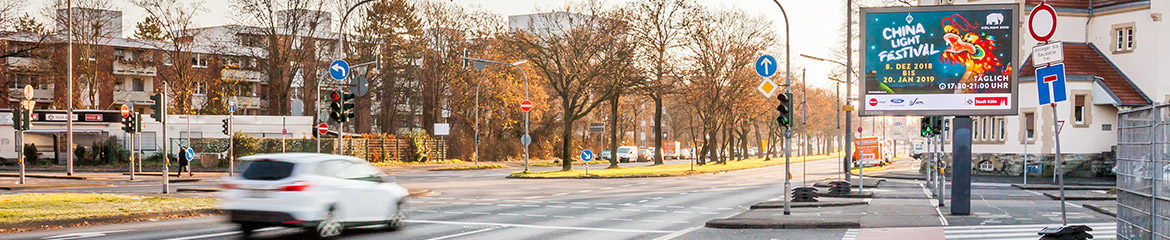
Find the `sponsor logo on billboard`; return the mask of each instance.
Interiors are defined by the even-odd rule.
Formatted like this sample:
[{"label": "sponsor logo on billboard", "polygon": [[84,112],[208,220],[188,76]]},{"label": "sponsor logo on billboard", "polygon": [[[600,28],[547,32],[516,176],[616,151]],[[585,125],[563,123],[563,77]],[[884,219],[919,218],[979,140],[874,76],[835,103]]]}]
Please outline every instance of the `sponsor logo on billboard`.
[{"label": "sponsor logo on billboard", "polygon": [[1007,97],[977,97],[973,100],[975,106],[992,106],[1007,105]]},{"label": "sponsor logo on billboard", "polygon": [[924,101],[918,98],[916,98],[910,102],[909,105],[910,106],[920,105],[924,104]]},{"label": "sponsor logo on billboard", "polygon": [[892,98],[890,102],[894,104],[901,104],[905,102],[905,100],[900,98],[894,98],[893,100]]},{"label": "sponsor logo on billboard", "polygon": [[875,98],[871,98],[868,103],[869,103],[870,106],[875,106],[880,102]]}]

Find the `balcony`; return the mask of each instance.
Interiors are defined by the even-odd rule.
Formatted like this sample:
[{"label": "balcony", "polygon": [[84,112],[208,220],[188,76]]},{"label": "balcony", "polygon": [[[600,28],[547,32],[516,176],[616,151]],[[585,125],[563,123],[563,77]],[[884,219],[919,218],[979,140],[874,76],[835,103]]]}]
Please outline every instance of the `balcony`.
[{"label": "balcony", "polygon": [[[39,103],[52,103],[54,99],[54,89],[50,88],[48,89],[34,89],[33,100]],[[8,101],[19,101],[24,100],[23,95],[23,88],[8,88],[9,94]]]},{"label": "balcony", "polygon": [[156,67],[152,66],[141,65],[129,63],[122,61],[115,61],[113,64],[113,73],[119,75],[126,75],[147,76],[152,77],[157,76],[157,71]]},{"label": "balcony", "polygon": [[10,69],[17,70],[17,69],[24,70],[48,70],[50,62],[48,60],[39,58],[19,57],[7,57],[7,65]]},{"label": "balcony", "polygon": [[226,69],[221,71],[222,78],[226,80],[237,80],[246,82],[250,82],[259,83],[266,80],[266,76],[259,71],[249,70],[230,69]]},{"label": "balcony", "polygon": [[133,91],[115,90],[113,96],[115,103],[131,103],[135,105],[148,105],[153,103],[149,98],[151,92],[143,91]]}]

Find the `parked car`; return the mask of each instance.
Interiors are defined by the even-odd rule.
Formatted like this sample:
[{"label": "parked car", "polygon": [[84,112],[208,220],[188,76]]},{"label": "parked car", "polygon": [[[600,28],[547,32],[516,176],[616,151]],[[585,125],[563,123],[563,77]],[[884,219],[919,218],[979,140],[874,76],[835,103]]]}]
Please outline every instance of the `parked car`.
[{"label": "parked car", "polygon": [[622,146],[617,149],[617,158],[620,162],[624,163],[632,161],[636,161],[637,157],[638,148],[634,146]]},{"label": "parked car", "polygon": [[601,150],[601,151],[598,155],[601,160],[609,160],[612,158],[610,150]]},{"label": "parked car", "polygon": [[636,161],[640,162],[649,161],[654,158],[653,148],[643,148],[638,150],[638,157]]},{"label": "parked car", "polygon": [[400,227],[407,215],[405,199],[409,194],[406,189],[396,184],[393,179],[364,160],[349,156],[309,153],[286,153],[257,155],[240,158],[244,163],[242,174],[224,179],[221,209],[228,213],[228,220],[238,225],[245,238],[249,237],[258,229],[271,226],[297,227],[305,229],[321,238],[337,237],[347,227],[374,225],[381,225],[389,231]]}]

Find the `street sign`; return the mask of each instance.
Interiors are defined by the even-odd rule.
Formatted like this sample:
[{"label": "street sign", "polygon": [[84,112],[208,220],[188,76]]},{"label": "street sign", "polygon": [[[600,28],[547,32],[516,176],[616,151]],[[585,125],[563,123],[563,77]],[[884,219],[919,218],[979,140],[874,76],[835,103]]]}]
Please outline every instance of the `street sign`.
[{"label": "street sign", "polygon": [[[864,138],[855,138],[855,144],[857,144],[857,149],[860,160],[875,160],[880,159],[879,152],[878,153],[879,145],[879,141],[877,137],[868,137]],[[864,167],[864,165],[861,166]]]},{"label": "street sign", "polygon": [[1036,68],[1035,72],[1038,99],[1040,105],[1063,101],[1067,100],[1067,91],[1065,81],[1065,71],[1064,64],[1056,64],[1046,67]]},{"label": "street sign", "polygon": [[368,80],[362,77],[356,77],[351,79],[350,85],[350,92],[355,94],[358,97],[362,97],[366,95],[368,91]]},{"label": "street sign", "polygon": [[23,88],[24,98],[26,100],[32,100],[34,92],[33,90],[34,90],[32,86],[30,85],[25,85],[24,90]]},{"label": "street sign", "polygon": [[287,135],[288,133],[287,128],[283,128],[282,131],[282,135]]},{"label": "street sign", "polygon": [[450,124],[448,123],[435,123],[433,126],[434,131],[434,135],[439,136],[445,136],[450,134]]},{"label": "street sign", "polygon": [[860,133],[864,130],[863,129],[862,127],[858,127],[857,130],[858,133]]},{"label": "street sign", "polygon": [[531,141],[531,139],[530,135],[526,134],[521,137],[521,141],[522,145],[526,145],[524,146],[530,145]]},{"label": "street sign", "polygon": [[605,123],[601,122],[594,122],[589,124],[589,133],[603,133],[605,128]]},{"label": "street sign", "polygon": [[123,118],[124,118],[128,117],[130,114],[130,108],[128,105],[124,104],[122,106],[121,104],[120,113]]},{"label": "street sign", "polygon": [[526,112],[530,111],[533,107],[533,103],[528,100],[524,100],[520,103],[520,107],[522,111]]},{"label": "street sign", "polygon": [[1057,15],[1053,7],[1045,2],[1040,2],[1042,3],[1033,8],[1028,18],[1028,26],[1029,32],[1034,39],[1041,42],[1047,42],[1054,34],[1057,27]]},{"label": "street sign", "polygon": [[931,116],[1001,116],[1018,114],[1018,77],[1013,66],[1019,59],[1020,26],[1019,4],[981,4],[977,5],[955,5],[920,7],[878,8],[865,8],[861,10],[861,46],[860,97],[859,116],[895,116],[908,115]]},{"label": "street sign", "polygon": [[323,134],[327,133],[328,131],[328,127],[327,123],[320,123],[317,127],[317,129],[318,133]]},{"label": "street sign", "polygon": [[583,161],[587,162],[593,159],[594,156],[592,151],[588,149],[586,149],[581,152],[580,157]]},{"label": "street sign", "polygon": [[769,55],[763,55],[758,57],[755,63],[755,69],[757,74],[763,77],[769,77],[775,74],[777,70],[777,63],[775,58]]},{"label": "street sign", "polygon": [[1032,61],[1034,67],[1039,67],[1051,64],[1059,63],[1064,60],[1063,51],[1063,47],[1061,42],[1054,42],[1049,44],[1039,45],[1032,48]]},{"label": "street sign", "polygon": [[236,105],[236,101],[234,99],[230,99],[229,101],[228,99],[228,112],[233,113],[235,112]]},{"label": "street sign", "polygon": [[193,149],[193,148],[188,147],[184,149],[185,156],[184,156],[186,160],[190,161],[194,159],[195,153]]},{"label": "street sign", "polygon": [[334,61],[330,64],[329,70],[330,76],[336,80],[341,80],[346,78],[349,74],[349,64],[343,60],[339,59]]},{"label": "street sign", "polygon": [[757,90],[758,90],[766,97],[770,97],[775,90],[778,89],[776,85],[767,79],[764,79],[758,87]]}]

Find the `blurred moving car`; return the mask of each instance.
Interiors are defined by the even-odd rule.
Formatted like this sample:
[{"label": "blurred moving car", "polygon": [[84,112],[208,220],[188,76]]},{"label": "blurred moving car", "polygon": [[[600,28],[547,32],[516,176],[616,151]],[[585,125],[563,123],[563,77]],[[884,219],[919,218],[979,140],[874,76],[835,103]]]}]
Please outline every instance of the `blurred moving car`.
[{"label": "blurred moving car", "polygon": [[320,238],[330,238],[338,236],[347,227],[373,225],[384,225],[385,230],[393,230],[401,226],[406,217],[405,198],[409,195],[406,189],[396,184],[392,178],[371,165],[365,160],[349,156],[309,153],[286,153],[257,155],[240,158],[245,163],[242,173],[234,177],[224,178],[221,209],[226,211],[231,222],[238,224],[245,238],[249,237],[258,229],[271,226],[297,227],[304,228]]},{"label": "blurred moving car", "polygon": [[632,161],[636,161],[637,156],[638,148],[633,146],[622,146],[617,149],[617,158],[620,162],[624,163]]}]

